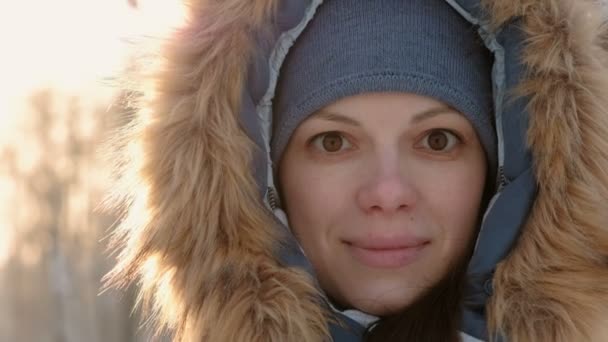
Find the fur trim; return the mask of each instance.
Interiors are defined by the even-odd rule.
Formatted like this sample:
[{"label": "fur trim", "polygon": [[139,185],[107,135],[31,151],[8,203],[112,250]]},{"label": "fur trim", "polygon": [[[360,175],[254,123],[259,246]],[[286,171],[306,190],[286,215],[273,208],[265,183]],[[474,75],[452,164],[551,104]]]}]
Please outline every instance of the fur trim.
[{"label": "fur trim", "polygon": [[529,96],[530,124],[528,134],[528,142],[533,154],[539,190],[533,209],[517,245],[506,260],[499,265],[494,278],[495,293],[489,305],[489,323],[493,330],[502,331],[510,342],[535,341],[607,341],[608,293],[608,160],[608,101],[606,95],[608,88],[608,70],[605,63],[608,53],[601,48],[603,26],[600,9],[589,1],[545,0],[541,1],[495,1],[493,8],[495,17],[500,21],[515,13],[523,14],[523,31],[527,39],[522,57],[527,69],[527,78],[517,90],[519,95]]},{"label": "fur trim", "polygon": [[[123,287],[137,281],[141,287],[139,300],[159,331],[169,329],[179,341],[320,341],[329,339],[327,317],[311,279],[305,272],[280,266],[273,256],[280,239],[269,213],[262,205],[250,169],[253,145],[238,125],[240,98],[250,58],[254,50],[252,32],[266,30],[279,0],[230,0],[216,1],[192,0],[186,24],[159,47],[161,65],[153,65],[158,72],[145,86],[141,108],[122,136],[125,141],[113,141],[125,154],[115,159],[122,176],[107,205],[121,208],[126,212],[112,240],[119,253],[117,265],[106,278],[107,286]],[[540,191],[520,240],[508,258],[499,265],[494,280],[495,293],[488,306],[490,328],[503,333],[510,342],[545,341],[608,341],[608,216],[608,101],[605,96],[608,91],[608,32],[592,0],[485,0],[495,28],[515,16],[523,16],[523,30],[528,38],[523,57],[528,69],[527,79],[521,86],[518,94],[529,96],[531,119],[528,137]]]},{"label": "fur trim", "polygon": [[[321,341],[329,337],[325,314],[312,281],[304,271],[281,267],[273,257],[280,239],[275,230],[275,223],[261,202],[250,168],[253,144],[239,127],[239,107],[250,55],[255,48],[251,34],[261,29],[260,25],[271,21],[276,5],[275,0],[253,1],[224,0],[220,1],[197,1],[189,5],[189,20],[160,48],[162,65],[155,66],[161,71],[148,82],[142,108],[125,135],[130,145],[125,151],[136,150],[134,156],[120,157],[124,186],[108,202],[121,203],[127,213],[114,236],[114,246],[121,251],[118,264],[107,277],[107,285],[122,287],[139,279],[141,286],[139,300],[155,322],[159,332],[166,328],[175,332],[175,341]],[[134,179],[140,183],[129,184]]]}]

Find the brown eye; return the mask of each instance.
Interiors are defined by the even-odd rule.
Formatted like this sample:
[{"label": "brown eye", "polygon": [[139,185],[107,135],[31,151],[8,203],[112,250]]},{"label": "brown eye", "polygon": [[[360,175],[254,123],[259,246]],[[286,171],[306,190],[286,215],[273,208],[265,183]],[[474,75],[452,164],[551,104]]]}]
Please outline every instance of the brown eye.
[{"label": "brown eye", "polygon": [[329,152],[335,152],[340,150],[343,144],[341,136],[335,133],[330,133],[323,136],[322,141],[324,149]]},{"label": "brown eye", "polygon": [[428,140],[429,145],[431,149],[439,151],[439,150],[443,150],[447,145],[448,141],[448,139],[444,133],[440,131],[437,131],[430,134]]},{"label": "brown eye", "polygon": [[434,130],[429,134],[425,137],[424,142],[425,147],[437,152],[446,152],[450,150],[459,142],[459,138],[452,133],[446,130]]},{"label": "brown eye", "polygon": [[335,153],[340,151],[346,149],[350,148],[351,146],[347,139],[345,139],[343,135],[338,132],[329,132],[320,134],[315,137],[312,142],[314,146],[324,152],[331,153]]}]

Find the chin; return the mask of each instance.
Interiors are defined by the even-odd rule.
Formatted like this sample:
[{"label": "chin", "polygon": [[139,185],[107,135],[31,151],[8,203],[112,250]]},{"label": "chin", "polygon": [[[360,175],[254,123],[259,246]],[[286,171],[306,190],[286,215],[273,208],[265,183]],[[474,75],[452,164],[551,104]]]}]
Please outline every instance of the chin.
[{"label": "chin", "polygon": [[[391,294],[391,291],[379,292],[367,295],[365,299],[356,300],[353,306],[359,310],[375,316],[384,316],[396,313],[408,306],[415,300],[416,294],[409,291],[405,293],[397,293]],[[401,285],[404,289],[407,285]]]},{"label": "chin", "polygon": [[406,302],[402,305],[395,305],[395,303],[379,303],[371,305],[365,306],[357,310],[376,316],[380,317],[389,315],[397,313],[408,305]]}]

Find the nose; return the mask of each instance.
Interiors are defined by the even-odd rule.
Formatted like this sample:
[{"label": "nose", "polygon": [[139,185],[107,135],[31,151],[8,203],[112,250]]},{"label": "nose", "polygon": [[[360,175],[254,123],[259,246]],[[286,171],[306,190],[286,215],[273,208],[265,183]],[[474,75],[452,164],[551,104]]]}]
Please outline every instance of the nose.
[{"label": "nose", "polygon": [[370,214],[381,214],[390,215],[411,210],[415,206],[418,196],[413,177],[405,167],[400,167],[398,162],[386,161],[377,165],[368,180],[364,182],[358,190],[357,195],[357,201],[362,210]]}]

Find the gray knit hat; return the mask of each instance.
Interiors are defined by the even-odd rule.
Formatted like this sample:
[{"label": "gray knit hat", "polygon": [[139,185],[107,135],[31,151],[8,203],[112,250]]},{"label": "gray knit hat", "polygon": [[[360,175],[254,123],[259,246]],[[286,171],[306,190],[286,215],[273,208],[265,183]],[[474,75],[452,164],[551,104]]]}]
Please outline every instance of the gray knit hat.
[{"label": "gray knit hat", "polygon": [[497,156],[495,131],[492,123],[493,107],[491,75],[492,61],[491,54],[483,45],[475,28],[443,0],[326,0],[317,10],[315,16],[295,42],[287,55],[280,72],[273,108],[273,136],[270,144],[273,162],[278,163],[294,131],[301,122],[318,110],[341,98],[367,92],[395,91],[408,92],[435,98],[451,106],[463,114],[472,123],[485,150],[490,170],[495,169]]}]

